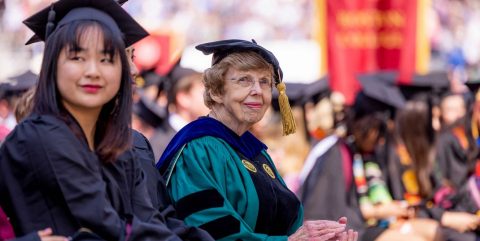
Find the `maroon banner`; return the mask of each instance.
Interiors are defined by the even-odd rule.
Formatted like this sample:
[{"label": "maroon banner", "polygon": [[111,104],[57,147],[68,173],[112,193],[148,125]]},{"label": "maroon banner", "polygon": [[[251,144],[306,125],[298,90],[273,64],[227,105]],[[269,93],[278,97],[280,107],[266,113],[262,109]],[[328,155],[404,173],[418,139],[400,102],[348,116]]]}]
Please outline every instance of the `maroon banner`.
[{"label": "maroon banner", "polygon": [[319,21],[324,21],[324,36],[326,40],[319,42],[325,44],[323,49],[326,54],[327,67],[331,88],[344,94],[346,98],[347,104],[352,104],[356,94],[360,87],[355,75],[360,74],[374,72],[382,70],[396,70],[400,72],[400,82],[409,83],[411,74],[415,73],[416,67],[417,21],[418,0],[334,0],[317,0],[317,10],[325,12],[319,14]]}]

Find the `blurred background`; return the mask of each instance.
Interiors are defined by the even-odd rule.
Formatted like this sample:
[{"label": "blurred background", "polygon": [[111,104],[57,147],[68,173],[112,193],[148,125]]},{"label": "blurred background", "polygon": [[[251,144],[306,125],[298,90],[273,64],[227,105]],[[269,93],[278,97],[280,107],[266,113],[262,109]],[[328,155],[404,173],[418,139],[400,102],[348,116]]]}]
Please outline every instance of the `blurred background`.
[{"label": "blurred background", "polygon": [[[145,105],[135,108],[139,121],[147,123],[133,124],[154,142],[155,136],[150,136],[149,132],[154,132],[168,116],[168,95],[175,77],[172,73],[176,66],[192,69],[200,73],[210,65],[210,56],[204,56],[192,47],[199,43],[229,38],[254,39],[260,44],[273,52],[277,56],[284,71],[284,81],[288,83],[312,83],[327,75],[325,46],[318,39],[322,16],[318,15],[326,10],[326,0],[194,0],[129,0],[123,7],[153,35],[149,38],[144,40],[135,46],[135,62],[141,72],[137,84],[144,91],[138,99],[148,97],[147,106],[153,101],[164,109],[154,111],[155,120],[148,119],[143,112]],[[480,5],[480,0],[417,0],[427,3],[416,23],[421,25],[428,43],[424,46],[415,46],[429,52],[425,72],[447,71],[449,78],[462,83],[467,81],[480,79]],[[10,77],[19,75],[28,71],[38,74],[44,43],[37,43],[26,46],[25,42],[32,36],[32,32],[23,25],[22,21],[35,12],[49,5],[53,0],[0,0],[0,82],[8,82]],[[278,164],[281,172],[287,176],[291,173],[298,174],[310,149],[307,133],[297,136],[281,137],[278,118],[267,114],[265,123],[261,122],[256,134],[267,143],[273,156],[283,160]],[[341,104],[345,102],[344,97],[337,95],[331,96]],[[299,129],[306,129],[304,121],[299,120]],[[298,118],[304,117],[300,110],[294,110]],[[147,86],[156,86],[152,93],[148,90]]]},{"label": "blurred background", "polygon": [[[312,40],[315,26],[315,0],[245,0],[241,1],[225,0],[131,0],[123,6],[150,32],[155,33],[167,34],[175,38],[175,47],[179,49],[196,43],[227,38],[254,39],[261,43],[274,40],[289,41],[304,41]],[[429,64],[429,71],[442,70],[452,65],[461,74],[467,74],[476,78],[480,75],[478,66],[480,62],[480,32],[478,28],[480,21],[480,1],[474,0],[431,0],[426,15],[428,39],[431,47],[431,57]],[[29,68],[32,61],[37,61],[35,56],[42,52],[43,42],[27,46],[23,45],[32,34],[22,23],[25,18],[34,12],[48,5],[53,0],[0,0],[0,80],[19,73]]]}]

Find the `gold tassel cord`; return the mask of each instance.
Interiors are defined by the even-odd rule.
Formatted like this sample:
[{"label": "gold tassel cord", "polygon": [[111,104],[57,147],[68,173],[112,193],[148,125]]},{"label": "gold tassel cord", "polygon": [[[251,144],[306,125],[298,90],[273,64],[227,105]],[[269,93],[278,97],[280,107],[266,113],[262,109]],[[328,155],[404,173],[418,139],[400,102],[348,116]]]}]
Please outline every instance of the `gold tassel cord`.
[{"label": "gold tassel cord", "polygon": [[[478,114],[473,113],[471,121],[471,127],[472,135],[475,140],[479,137],[479,131],[477,125]],[[480,91],[477,91],[475,97],[475,102],[480,102]],[[476,105],[476,104],[477,103],[473,104]]]},{"label": "gold tassel cord", "polygon": [[282,121],[283,129],[283,135],[287,135],[295,133],[296,129],[296,125],[291,108],[289,102],[288,97],[286,94],[286,88],[285,83],[281,82],[275,86],[277,87],[279,94],[279,104]]}]

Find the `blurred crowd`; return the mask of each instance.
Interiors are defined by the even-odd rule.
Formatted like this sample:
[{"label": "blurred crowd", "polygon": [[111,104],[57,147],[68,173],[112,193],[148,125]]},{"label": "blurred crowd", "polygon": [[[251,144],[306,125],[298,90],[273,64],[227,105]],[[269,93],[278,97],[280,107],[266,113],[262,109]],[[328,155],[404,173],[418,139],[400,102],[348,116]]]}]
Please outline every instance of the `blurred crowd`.
[{"label": "blurred crowd", "polygon": [[473,0],[434,0],[432,6],[432,11],[429,18],[431,22],[431,28],[430,39],[432,51],[432,55],[431,70],[438,70],[448,68],[452,70],[458,79],[465,81],[468,79],[479,79],[480,50],[478,48],[480,41],[480,34],[477,30],[478,23],[480,22],[480,2]]},{"label": "blurred crowd", "polygon": [[[150,32],[172,32],[178,35],[185,46],[215,39],[226,39],[230,38],[249,39],[253,38],[258,41],[273,40],[302,40],[311,38],[314,20],[314,1],[302,0],[298,1],[290,0],[247,0],[239,4],[235,1],[206,0],[196,1],[179,0],[171,1],[142,0],[129,2],[125,4],[126,9]],[[430,70],[434,71],[448,68],[452,70],[457,77],[463,80],[470,79],[478,79],[480,75],[478,66],[480,62],[480,34],[476,29],[480,21],[480,2],[473,0],[433,0],[427,16],[429,36],[432,50],[432,56]],[[32,45],[33,50],[28,49],[23,45],[31,33],[20,23],[32,12],[49,4],[50,0],[1,0],[0,5],[0,30],[2,34],[0,55],[13,60],[6,62],[11,68],[1,69],[0,78],[16,74],[28,68],[28,60],[34,54],[41,52],[42,46]],[[279,13],[289,17],[278,17]]]},{"label": "blurred crowd", "polygon": [[[144,0],[126,2],[125,7],[150,33],[174,33],[182,47],[209,40],[233,38],[248,39],[253,38],[258,41],[277,40],[303,40],[311,38],[314,19],[314,1],[302,0],[251,0],[241,1],[205,0],[195,1],[181,0],[171,1]],[[480,25],[480,2],[475,0],[433,0],[428,15],[430,40],[432,57],[430,67],[431,72],[448,69],[452,79],[463,81],[480,79],[480,47],[480,34],[475,27]],[[40,54],[43,50],[43,44],[23,45],[32,34],[20,23],[31,13],[48,5],[51,0],[0,0],[0,46],[0,67],[0,81],[5,81],[10,77],[21,74],[28,70],[34,73],[39,69]],[[145,89],[142,98],[152,102],[153,98],[164,109],[156,112],[166,112],[158,118],[166,118],[169,104],[167,93],[171,90],[173,68],[166,72],[164,77],[146,69],[142,74]],[[296,172],[301,168],[301,163],[308,150],[308,146],[296,150],[300,157],[292,157],[294,161],[281,163],[285,170]],[[274,141],[270,145],[272,150],[280,144]],[[176,82],[181,75],[177,75],[172,82]],[[196,118],[195,114],[188,119]],[[137,128],[147,128],[141,125]]]},{"label": "blurred crowd", "polygon": [[[314,215],[316,210],[309,205],[318,201],[307,199],[323,195],[312,188],[324,175],[315,162],[337,146],[341,154],[345,145],[354,158],[374,158],[379,167],[373,171],[389,178],[379,181],[368,172],[362,176],[355,173],[356,163],[353,159],[353,170],[333,170],[337,177],[343,180],[339,172],[353,172],[353,181],[345,177],[345,181],[354,182],[358,190],[372,180],[390,189],[388,194],[382,194],[385,199],[372,203],[388,203],[393,199],[406,201],[397,207],[426,207],[430,219],[437,219],[431,208],[433,204],[445,210],[466,213],[463,217],[456,216],[447,221],[437,220],[441,224],[463,234],[476,229],[480,221],[473,210],[480,210],[480,199],[476,205],[458,202],[456,194],[469,195],[464,193],[468,180],[473,179],[480,191],[480,165],[476,164],[479,151],[480,97],[476,81],[480,81],[480,32],[476,29],[480,24],[480,0],[433,0],[428,16],[431,51],[430,74],[426,76],[414,76],[412,86],[395,85],[396,73],[390,72],[359,76],[362,88],[353,106],[345,106],[343,96],[328,89],[328,76],[311,83],[287,83],[287,90],[297,123],[297,134],[282,137],[278,131],[281,126],[276,100],[261,122],[257,123],[251,131],[269,147],[269,153],[290,189],[298,194],[306,208],[306,215]],[[245,0],[240,3],[230,0],[169,1],[163,0],[139,0],[126,3],[125,8],[151,33],[174,33],[184,47],[201,42],[228,38],[290,41],[311,39],[314,17],[314,1],[302,0]],[[209,112],[203,102],[202,72],[181,65],[181,56],[173,59],[169,68],[161,73],[151,66],[139,66],[141,71],[137,78],[132,127],[149,139],[157,161],[172,137],[185,125]],[[42,52],[42,44],[32,44],[27,48],[24,44],[31,34],[20,22],[33,12],[48,5],[52,0],[0,0],[0,105],[0,138],[6,136],[16,123],[14,112],[22,96],[34,83],[38,68],[38,57]],[[371,218],[361,206],[365,219],[374,219],[379,222],[397,214],[388,213],[384,216]],[[411,191],[409,179],[412,175],[416,186]],[[441,174],[440,182],[432,181],[437,173]],[[140,59],[145,52],[133,52]],[[458,225],[472,225],[467,230]],[[362,184],[360,179],[372,178]],[[330,178],[328,184],[337,181]],[[407,176],[394,177],[399,173]],[[396,154],[392,160],[390,153]],[[433,158],[439,163],[433,164]]]}]

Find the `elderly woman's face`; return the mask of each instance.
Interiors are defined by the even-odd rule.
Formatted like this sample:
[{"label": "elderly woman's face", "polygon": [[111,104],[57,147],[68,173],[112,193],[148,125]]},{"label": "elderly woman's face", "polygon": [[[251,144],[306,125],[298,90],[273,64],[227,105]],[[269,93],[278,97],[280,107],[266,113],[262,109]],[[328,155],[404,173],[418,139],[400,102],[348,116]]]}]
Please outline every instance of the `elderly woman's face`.
[{"label": "elderly woman's face", "polygon": [[229,114],[232,121],[237,122],[238,125],[252,125],[260,121],[271,104],[272,94],[272,73],[266,70],[256,70],[242,71],[232,68],[230,68],[225,76],[225,91],[222,97],[222,104],[227,114]]}]

